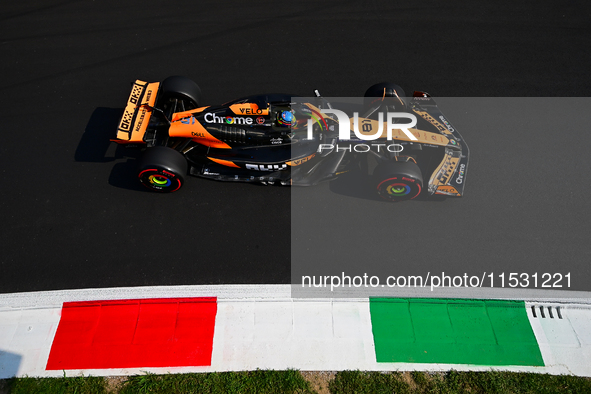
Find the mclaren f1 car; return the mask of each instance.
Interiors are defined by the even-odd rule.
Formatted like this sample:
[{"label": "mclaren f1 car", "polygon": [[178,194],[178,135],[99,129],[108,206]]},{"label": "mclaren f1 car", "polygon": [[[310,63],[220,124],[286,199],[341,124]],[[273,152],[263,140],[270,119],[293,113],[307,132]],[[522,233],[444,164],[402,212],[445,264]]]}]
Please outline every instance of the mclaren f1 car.
[{"label": "mclaren f1 car", "polygon": [[113,142],[144,148],[137,172],[140,182],[150,190],[158,192],[173,192],[181,189],[187,174],[222,181],[255,182],[265,184],[308,186],[331,180],[360,166],[361,162],[372,156],[375,166],[366,172],[377,194],[387,201],[403,201],[422,195],[427,197],[436,195],[460,197],[464,194],[469,154],[465,141],[438,108],[434,100],[426,92],[416,91],[408,99],[399,85],[382,83],[369,87],[357,108],[339,110],[316,91],[315,97],[303,98],[285,94],[261,94],[240,98],[221,105],[202,106],[200,89],[196,83],[186,77],[172,76],[161,82],[135,81]]}]

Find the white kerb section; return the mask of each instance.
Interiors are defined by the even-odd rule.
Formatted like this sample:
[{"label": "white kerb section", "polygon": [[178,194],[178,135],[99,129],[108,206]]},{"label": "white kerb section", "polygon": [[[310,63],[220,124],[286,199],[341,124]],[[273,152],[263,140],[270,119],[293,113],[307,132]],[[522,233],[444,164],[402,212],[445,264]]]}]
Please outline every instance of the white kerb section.
[{"label": "white kerb section", "polygon": [[528,316],[548,372],[555,374],[569,374],[583,376],[591,376],[591,306],[582,304],[539,303],[533,302],[526,302]]},{"label": "white kerb section", "polygon": [[214,341],[212,368],[218,370],[286,369],[317,370],[374,369],[376,363],[368,301],[324,300],[285,300],[230,300],[219,303]]}]

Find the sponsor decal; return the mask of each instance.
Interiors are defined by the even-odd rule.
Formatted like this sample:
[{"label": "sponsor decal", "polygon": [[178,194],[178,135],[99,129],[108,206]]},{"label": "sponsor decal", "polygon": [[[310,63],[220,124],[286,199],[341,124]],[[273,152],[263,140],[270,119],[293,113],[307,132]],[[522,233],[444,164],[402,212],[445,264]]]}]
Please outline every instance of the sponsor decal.
[{"label": "sponsor decal", "polygon": [[203,173],[205,175],[221,175],[218,173],[210,172],[209,169],[206,168]]},{"label": "sponsor decal", "polygon": [[285,162],[284,164],[276,165],[266,165],[250,164],[246,164],[246,169],[248,169],[260,171],[276,171],[283,170],[287,169],[287,165]]},{"label": "sponsor decal", "polygon": [[261,116],[257,117],[256,120],[257,124],[261,125],[265,123],[265,118]]},{"label": "sponsor decal", "polygon": [[415,110],[415,112],[434,126],[441,132],[445,134],[450,134],[450,131],[438,121],[426,112],[425,111],[421,111]]},{"label": "sponsor decal", "polygon": [[129,131],[129,130],[131,126],[131,122],[133,118],[133,113],[132,111],[128,111],[126,110],[123,116],[121,121],[120,128],[123,131]]},{"label": "sponsor decal", "polygon": [[270,140],[271,144],[282,144],[283,142],[284,141],[280,138],[271,138]]},{"label": "sponsor decal", "polygon": [[298,166],[308,161],[314,157],[315,157],[316,154],[313,154],[306,157],[299,159],[293,160],[289,162],[286,163],[287,165],[292,166]]},{"label": "sponsor decal", "polygon": [[130,103],[134,104],[138,104],[139,101],[144,87],[136,84],[134,84],[129,100]]},{"label": "sponsor decal", "polygon": [[439,116],[440,119],[445,125],[447,127],[449,131],[454,132],[455,130],[445,118],[444,116]]},{"label": "sponsor decal", "polygon": [[230,117],[232,116],[222,117],[218,116],[212,113],[207,113],[204,117],[205,122],[209,123],[228,124],[251,125],[253,124],[253,119],[249,117]]},{"label": "sponsor decal", "polygon": [[248,108],[240,108],[239,110],[241,114],[246,115],[262,115],[267,110]]},{"label": "sponsor decal", "polygon": [[465,175],[465,164],[461,164],[459,167],[458,177],[455,180],[457,184],[461,184],[463,183],[463,179]]},{"label": "sponsor decal", "polygon": [[239,104],[234,104],[229,107],[232,112],[237,115],[251,115],[249,116],[256,115],[254,116],[261,115],[268,115],[270,111],[266,108],[260,109],[257,104],[253,103],[243,103]]},{"label": "sponsor decal", "polygon": [[206,138],[205,134],[201,132],[191,132],[191,134],[193,137],[202,138]]},{"label": "sponsor decal", "polygon": [[144,108],[141,112],[141,114],[136,124],[135,132],[137,132],[140,130],[144,120],[145,119],[146,111]]},{"label": "sponsor decal", "polygon": [[191,125],[196,123],[196,118],[193,116],[189,116],[191,117],[188,117],[181,119],[181,123]]},{"label": "sponsor decal", "polygon": [[[291,181],[284,181],[276,180],[272,177],[265,177],[261,176],[257,177],[253,176],[251,176],[247,179],[250,181],[258,181],[265,185],[270,184],[268,185],[272,185],[276,183],[283,185],[291,185]],[[239,178],[234,178],[237,179]]]},{"label": "sponsor decal", "polygon": [[452,186],[442,185],[437,188],[436,194],[453,195],[458,196],[456,195],[460,195],[456,188]]}]

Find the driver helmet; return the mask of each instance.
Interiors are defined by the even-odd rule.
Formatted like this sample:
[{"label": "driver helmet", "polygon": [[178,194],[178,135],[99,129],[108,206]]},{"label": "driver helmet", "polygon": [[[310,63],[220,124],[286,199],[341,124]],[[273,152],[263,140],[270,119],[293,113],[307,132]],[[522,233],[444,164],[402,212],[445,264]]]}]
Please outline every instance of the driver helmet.
[{"label": "driver helmet", "polygon": [[279,111],[277,114],[277,121],[279,125],[288,126],[295,124],[295,117],[293,113],[291,111],[287,110],[282,110],[284,111]]}]

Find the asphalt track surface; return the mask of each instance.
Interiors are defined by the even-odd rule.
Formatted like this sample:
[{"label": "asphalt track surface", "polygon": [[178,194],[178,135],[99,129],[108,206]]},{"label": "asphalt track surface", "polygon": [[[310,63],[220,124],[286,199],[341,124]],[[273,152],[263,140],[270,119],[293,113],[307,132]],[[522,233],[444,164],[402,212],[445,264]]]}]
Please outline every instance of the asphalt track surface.
[{"label": "asphalt track surface", "polygon": [[[591,90],[590,14],[590,5],[584,1],[470,2],[314,1],[275,2],[41,1],[5,3],[0,11],[1,166],[2,170],[0,281],[1,293],[59,289],[125,286],[236,283],[291,283],[291,188],[222,183],[190,178],[181,192],[163,196],[142,190],[134,180],[135,153],[107,145],[135,78],[155,82],[173,74],[191,77],[201,85],[205,104],[216,104],[249,94],[280,91],[309,96],[317,88],[326,96],[358,96],[376,82],[393,81],[410,91],[420,88],[435,97],[586,97]],[[360,200],[376,215],[393,208],[404,221],[403,241],[423,236],[425,245],[445,244],[421,250],[410,246],[393,251],[399,259],[387,264],[414,265],[420,273],[432,269],[481,272],[494,270],[572,272],[574,290],[591,290],[589,181],[589,129],[577,129],[567,136],[550,127],[539,130],[540,141],[532,147],[528,138],[504,135],[502,147],[492,135],[471,130],[474,121],[464,121],[462,115],[482,109],[473,102],[470,111],[451,106],[444,112],[471,146],[471,164],[465,198],[440,202],[414,201],[391,207],[328,185],[305,189],[310,196],[328,190],[339,198],[317,210],[333,218],[355,209]],[[453,229],[435,230],[434,218],[453,220]],[[457,229],[458,237],[440,236]]]}]

